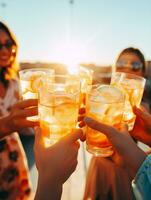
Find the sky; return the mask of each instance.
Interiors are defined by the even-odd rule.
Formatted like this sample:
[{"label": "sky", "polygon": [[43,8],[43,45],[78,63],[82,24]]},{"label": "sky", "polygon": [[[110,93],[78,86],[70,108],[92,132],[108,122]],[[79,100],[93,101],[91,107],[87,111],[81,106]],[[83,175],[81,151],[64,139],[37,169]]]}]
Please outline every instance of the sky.
[{"label": "sky", "polygon": [[[0,0],[0,18],[5,21],[14,34],[15,34],[19,44],[19,53],[18,57],[19,61],[34,61],[57,62],[70,62],[74,61],[79,62],[103,64],[112,64],[121,50],[126,47],[133,46],[141,49],[147,60],[151,59],[151,1],[147,0]],[[70,1],[75,3],[70,5]],[[5,2],[6,6],[2,6]]]}]

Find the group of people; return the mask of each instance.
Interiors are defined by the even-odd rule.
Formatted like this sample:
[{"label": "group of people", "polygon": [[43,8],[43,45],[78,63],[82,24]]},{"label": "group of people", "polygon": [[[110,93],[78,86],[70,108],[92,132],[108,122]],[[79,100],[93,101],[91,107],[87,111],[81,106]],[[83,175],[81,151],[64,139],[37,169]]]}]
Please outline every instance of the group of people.
[{"label": "group of people", "polygon": [[[16,61],[18,46],[15,38],[7,26],[2,22],[0,22],[0,199],[11,200],[24,200],[28,199],[45,200],[56,200],[61,199],[62,189],[64,183],[76,169],[77,163],[77,157],[80,144],[78,140],[84,141],[84,136],[81,129],[73,130],[72,133],[64,137],[54,145],[48,148],[44,147],[40,128],[38,122],[27,121],[27,117],[37,115],[38,111],[37,106],[37,100],[19,100],[19,93],[17,76],[18,70],[18,65]],[[144,92],[143,104],[143,108],[134,107],[133,110],[137,117],[133,131],[129,133],[125,123],[119,131],[113,127],[101,123],[87,117],[83,118],[86,125],[105,134],[113,145],[115,152],[111,158],[92,158],[87,177],[84,199],[99,200],[107,200],[111,199],[115,200],[119,200],[143,199],[148,200],[151,196],[151,156],[139,148],[136,141],[140,141],[151,146],[151,117],[150,113],[151,101],[149,94],[148,89]],[[140,76],[145,76],[145,60],[143,55],[138,49],[132,48],[127,48],[121,52],[115,64],[115,70],[136,74]],[[34,148],[35,160],[38,171],[38,184],[36,194],[33,196],[28,170],[27,160],[22,146],[19,135],[23,133],[29,135],[34,133],[29,128],[35,128],[35,137]]]}]

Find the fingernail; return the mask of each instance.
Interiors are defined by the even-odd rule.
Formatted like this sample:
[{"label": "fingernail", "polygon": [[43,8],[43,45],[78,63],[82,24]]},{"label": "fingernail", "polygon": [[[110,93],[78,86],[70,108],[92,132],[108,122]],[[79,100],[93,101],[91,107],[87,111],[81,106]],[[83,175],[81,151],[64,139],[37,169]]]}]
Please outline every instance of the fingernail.
[{"label": "fingernail", "polygon": [[139,109],[135,106],[133,106],[134,111],[136,108],[136,110]]},{"label": "fingernail", "polygon": [[35,131],[38,131],[39,129],[38,125],[37,127],[36,125],[34,128]]},{"label": "fingernail", "polygon": [[140,113],[139,107],[138,109],[135,105],[133,108],[133,111],[136,113]]}]

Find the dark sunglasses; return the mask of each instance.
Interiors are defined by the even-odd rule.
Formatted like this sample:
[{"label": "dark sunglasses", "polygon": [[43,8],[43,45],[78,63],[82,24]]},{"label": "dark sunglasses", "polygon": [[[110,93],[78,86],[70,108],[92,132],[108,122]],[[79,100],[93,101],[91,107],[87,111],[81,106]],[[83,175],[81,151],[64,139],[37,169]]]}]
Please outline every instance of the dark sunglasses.
[{"label": "dark sunglasses", "polygon": [[125,61],[123,60],[119,60],[116,65],[117,68],[121,68],[126,67],[129,65],[132,67],[130,68],[134,71],[137,71],[141,69],[142,69],[143,65],[142,63],[138,61],[134,62],[132,62],[129,64]]},{"label": "dark sunglasses", "polygon": [[5,44],[1,44],[0,42],[0,50],[4,47],[8,49],[8,50],[12,48],[13,44],[12,42],[6,42]]}]

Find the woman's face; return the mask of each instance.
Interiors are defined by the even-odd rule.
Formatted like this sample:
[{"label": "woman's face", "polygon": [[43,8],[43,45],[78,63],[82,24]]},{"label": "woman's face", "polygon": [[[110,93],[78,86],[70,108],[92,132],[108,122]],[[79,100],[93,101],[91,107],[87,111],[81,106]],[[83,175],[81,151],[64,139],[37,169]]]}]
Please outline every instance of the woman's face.
[{"label": "woman's face", "polygon": [[144,75],[142,70],[143,64],[140,59],[136,54],[132,53],[125,53],[121,55],[116,64],[116,71],[121,72],[129,73],[137,75],[142,76]]},{"label": "woman's face", "polygon": [[0,31],[0,67],[7,67],[12,62],[13,56],[12,51],[13,53],[13,42],[9,36],[5,31],[1,30]]}]

